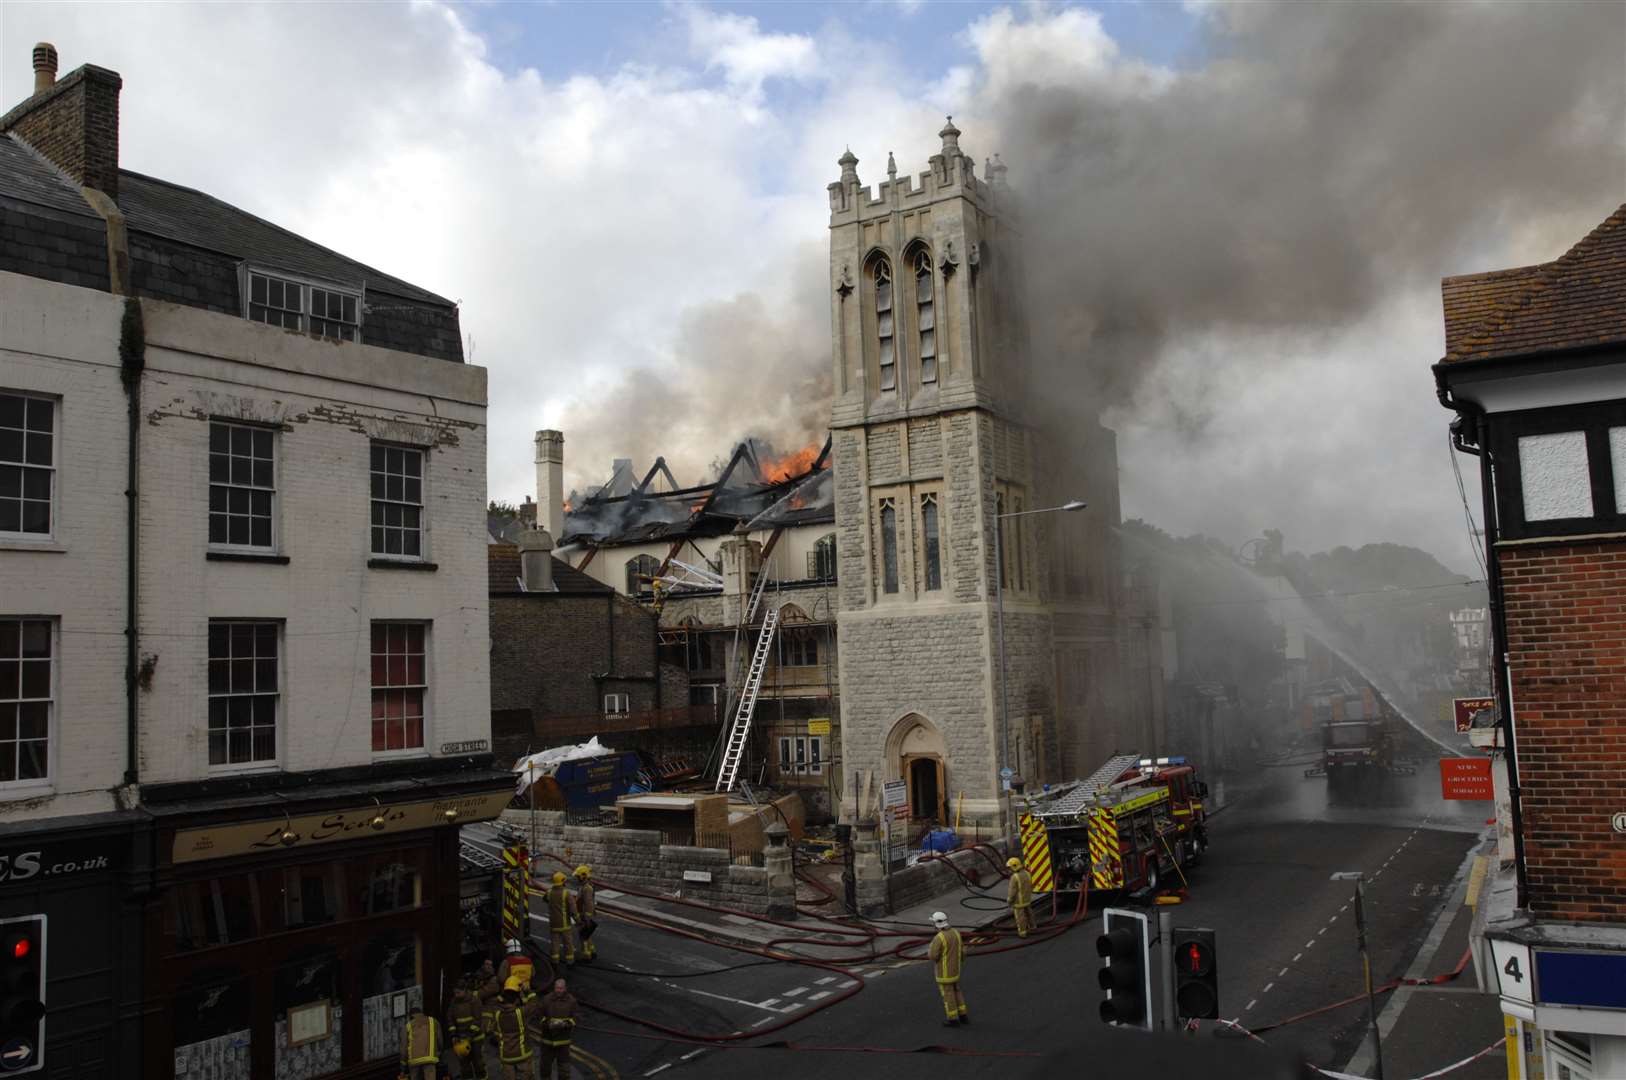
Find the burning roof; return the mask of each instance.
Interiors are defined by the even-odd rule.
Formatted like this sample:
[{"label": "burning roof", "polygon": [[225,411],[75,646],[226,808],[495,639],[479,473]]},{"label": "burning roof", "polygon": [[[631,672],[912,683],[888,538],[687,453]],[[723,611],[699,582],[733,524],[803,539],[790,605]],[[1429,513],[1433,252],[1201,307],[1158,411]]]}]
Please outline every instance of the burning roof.
[{"label": "burning roof", "polygon": [[609,494],[609,484],[574,502],[565,517],[561,544],[618,545],[724,534],[742,523],[753,529],[834,520],[833,488],[829,460],[830,442],[828,437],[821,448],[815,445],[765,461],[750,441],[739,443],[714,482],[657,492],[651,486],[658,473],[672,479],[661,458],[641,482],[625,494]]}]

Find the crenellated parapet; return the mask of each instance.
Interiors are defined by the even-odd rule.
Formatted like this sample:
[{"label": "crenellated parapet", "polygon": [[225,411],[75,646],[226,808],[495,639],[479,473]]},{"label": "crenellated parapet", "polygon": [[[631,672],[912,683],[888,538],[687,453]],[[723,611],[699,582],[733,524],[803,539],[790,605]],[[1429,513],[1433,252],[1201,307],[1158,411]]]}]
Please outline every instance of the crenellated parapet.
[{"label": "crenellated parapet", "polygon": [[857,173],[858,160],[849,148],[838,161],[842,171],[839,179],[828,185],[832,224],[866,219],[900,210],[922,207],[948,196],[965,197],[982,210],[992,212],[998,191],[1003,187],[1004,165],[990,162],[983,178],[977,177],[974,159],[960,148],[958,140],[961,133],[950,118],[939,134],[942,141],[941,151],[929,157],[929,168],[917,174],[898,175],[892,157],[888,155],[888,179],[872,187],[862,184]]}]

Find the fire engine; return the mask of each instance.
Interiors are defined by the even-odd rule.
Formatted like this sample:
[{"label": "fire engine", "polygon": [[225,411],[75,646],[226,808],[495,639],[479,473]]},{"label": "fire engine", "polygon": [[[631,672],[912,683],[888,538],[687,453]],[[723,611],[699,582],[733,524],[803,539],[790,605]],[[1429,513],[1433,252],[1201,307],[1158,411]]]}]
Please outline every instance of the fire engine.
[{"label": "fire engine", "polygon": [[1114,755],[1088,778],[1055,788],[1029,801],[1029,812],[1045,826],[1057,891],[1087,888],[1094,891],[1158,889],[1179,867],[1193,863],[1207,846],[1204,804],[1208,787],[1196,779],[1195,768],[1183,757],[1143,758],[1135,754]]}]

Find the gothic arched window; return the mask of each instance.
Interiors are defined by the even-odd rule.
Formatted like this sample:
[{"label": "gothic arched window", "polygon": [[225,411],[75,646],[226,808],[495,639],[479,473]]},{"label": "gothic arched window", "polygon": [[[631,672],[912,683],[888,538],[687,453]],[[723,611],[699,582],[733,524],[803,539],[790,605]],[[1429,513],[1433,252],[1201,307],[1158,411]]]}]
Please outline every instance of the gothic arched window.
[{"label": "gothic arched window", "polygon": [[920,377],[923,384],[935,383],[937,379],[937,355],[935,343],[934,292],[932,258],[929,251],[922,246],[914,253],[913,264],[915,276],[915,298],[917,309],[918,354],[920,359]]},{"label": "gothic arched window", "polygon": [[884,258],[877,258],[872,265],[879,368],[879,389],[887,391],[896,389],[896,358],[892,271],[889,262]]}]

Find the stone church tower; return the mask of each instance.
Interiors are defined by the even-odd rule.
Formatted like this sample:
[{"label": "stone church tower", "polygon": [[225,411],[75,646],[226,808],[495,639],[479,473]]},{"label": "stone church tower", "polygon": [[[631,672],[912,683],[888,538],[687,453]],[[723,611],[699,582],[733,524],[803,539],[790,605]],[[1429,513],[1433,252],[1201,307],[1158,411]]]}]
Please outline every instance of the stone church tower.
[{"label": "stone church tower", "polygon": [[[855,778],[906,779],[914,816],[952,820],[956,811],[993,828],[1000,813],[1000,769],[1007,764],[1031,782],[1081,775],[1094,757],[1117,749],[1153,752],[1161,723],[1121,738],[1124,663],[1135,639],[1119,610],[1124,585],[1116,548],[1117,476],[1112,436],[1085,409],[1064,439],[1045,438],[1024,420],[1033,365],[1022,307],[1021,239],[1000,162],[990,162],[979,180],[951,119],[924,174],[899,176],[889,157],[888,178],[875,193],[861,184],[851,150],[840,157],[841,179],[829,185],[831,297],[835,397],[832,418],[840,603],[838,622],[845,810],[852,811]],[[1008,752],[1003,751],[996,573],[1003,593]],[[1000,519],[997,515],[1049,508],[1073,499],[1088,500],[1088,510]],[[1148,650],[1143,686],[1162,686]],[[995,567],[996,520],[1003,566]],[[1147,720],[1161,705],[1145,702]]]}]

